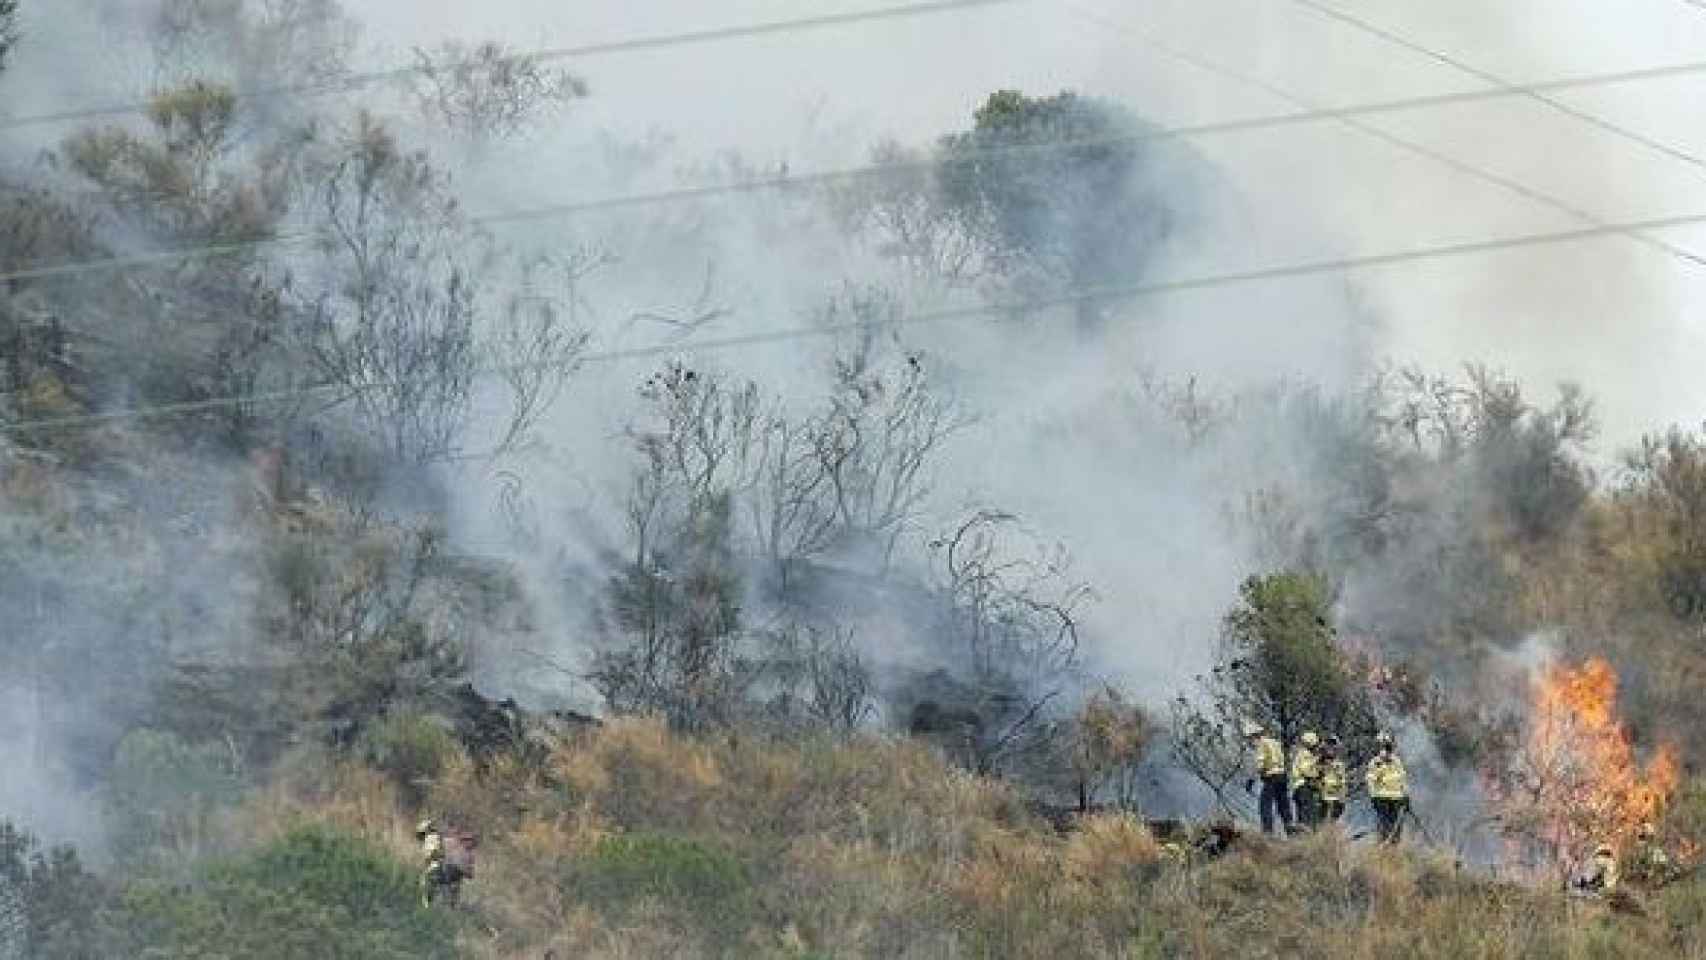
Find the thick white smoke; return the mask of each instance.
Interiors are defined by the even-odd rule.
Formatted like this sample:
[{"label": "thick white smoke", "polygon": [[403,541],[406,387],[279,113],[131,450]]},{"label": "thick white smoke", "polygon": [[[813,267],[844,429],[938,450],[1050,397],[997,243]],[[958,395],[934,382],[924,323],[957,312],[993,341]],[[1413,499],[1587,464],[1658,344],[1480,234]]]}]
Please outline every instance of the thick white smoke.
[{"label": "thick white smoke", "polygon": [[[1609,445],[1655,423],[1693,419],[1700,340],[1681,320],[1701,277],[1653,250],[1613,239],[1376,270],[1226,286],[1127,302],[1105,336],[1086,343],[1049,317],[1027,327],[974,317],[905,329],[902,339],[977,418],[940,461],[920,541],[972,504],[1000,505],[1067,548],[1102,598],[1086,615],[1089,664],[1159,702],[1206,665],[1210,639],[1241,578],[1269,561],[1261,542],[1227,517],[1254,491],[1285,494],[1306,513],[1329,511],[1332,462],[1316,438],[1282,417],[1193,444],[1157,404],[1152,383],[1197,381],[1209,396],[1228,397],[1288,381],[1348,392],[1388,356],[1445,370],[1468,358],[1504,366],[1526,381],[1581,380],[1603,400]],[[471,212],[520,209],[704,182],[734,167],[800,174],[861,165],[881,137],[918,147],[969,124],[972,109],[998,87],[1048,95],[1066,87],[1116,98],[1161,126],[1286,111],[1270,94],[1163,57],[1131,37],[1093,27],[1060,4],[1023,3],[933,16],[567,62],[592,92],[531,137],[476,149],[422,126],[408,132],[451,169],[458,194]],[[1573,226],[1568,216],[1323,120],[1154,148],[1185,225],[1144,274],[1181,278]],[[636,315],[684,313],[708,296],[719,316],[688,337],[730,337],[801,325],[847,282],[884,282],[907,291],[911,311],[971,303],[973,294],[916,288],[872,251],[847,243],[819,205],[795,192],[756,190],[702,204],[634,208],[493,228],[499,242],[557,251],[596,244],[616,255],[584,288],[595,352],[657,344],[670,328]],[[537,428],[537,446],[496,463],[473,460],[441,470],[457,550],[512,562],[523,573],[540,628],[525,650],[485,651],[477,661],[489,686],[585,704],[588,692],[543,663],[579,665],[600,551],[621,541],[620,502],[632,463],[621,429],[637,411],[636,386],[656,361],[589,364]],[[1292,5],[1171,0],[1128,11],[1106,2],[1087,6],[1329,105],[1477,88],[1478,82]],[[1381,126],[1538,186],[1608,219],[1681,212],[1706,199],[1696,174],[1525,101],[1380,118]],[[750,0],[707,8],[680,0],[594,6],[515,0],[477,4],[351,1],[348,18],[365,28],[348,61],[357,70],[405,61],[412,46],[496,36],[523,48],[558,47],[806,14],[796,4]],[[1628,14],[1630,32],[1597,30],[1589,3],[1494,11],[1475,0],[1430,5],[1359,4],[1358,13],[1517,79],[1635,66],[1676,56],[1693,25],[1680,14]],[[27,37],[0,92],[11,116],[135,99],[161,80],[145,4],[25,1]],[[832,340],[801,340],[717,353],[701,360],[802,405],[822,392]],[[902,610],[870,612],[869,643],[901,659],[916,628]],[[272,77],[213,39],[196,48],[215,74],[251,87]],[[24,127],[0,139],[8,163],[29,164],[68,128]],[[380,93],[334,96],[289,107],[343,113],[364,96],[400,111],[404,98]],[[6,778],[19,803],[64,792],[45,775]],[[305,38],[304,50],[341,49],[347,32]],[[477,452],[496,428],[478,421],[463,441]],[[1658,110],[1638,119],[1668,133],[1673,118]],[[1609,90],[1591,102],[1612,111],[1628,104]],[[531,540],[515,537],[518,504]]]}]

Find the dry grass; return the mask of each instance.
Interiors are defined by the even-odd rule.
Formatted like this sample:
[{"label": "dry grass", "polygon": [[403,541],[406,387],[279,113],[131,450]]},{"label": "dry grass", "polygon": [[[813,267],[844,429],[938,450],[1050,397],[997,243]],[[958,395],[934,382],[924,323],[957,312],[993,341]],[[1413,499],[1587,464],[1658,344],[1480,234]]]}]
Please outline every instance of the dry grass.
[{"label": "dry grass", "polygon": [[[1163,849],[1137,819],[1118,815],[1091,816],[1067,839],[1026,817],[1008,787],[948,769],[918,746],[871,741],[790,745],[684,740],[647,721],[620,721],[559,746],[542,772],[500,763],[479,775],[466,761],[454,760],[431,792],[433,812],[453,810],[483,829],[479,878],[465,891],[477,917],[461,943],[467,956],[489,960],[556,957],[902,957],[927,958],[1202,957],[1517,957],[1702,956],[1687,931],[1706,916],[1706,897],[1674,891],[1648,899],[1651,918],[1612,915],[1551,893],[1479,879],[1418,850],[1389,851],[1351,842],[1335,831],[1284,844],[1253,839],[1238,854],[1191,864]],[[304,819],[331,823],[412,857],[408,820],[389,781],[356,765],[304,761],[244,810],[254,835],[265,839]]]}]

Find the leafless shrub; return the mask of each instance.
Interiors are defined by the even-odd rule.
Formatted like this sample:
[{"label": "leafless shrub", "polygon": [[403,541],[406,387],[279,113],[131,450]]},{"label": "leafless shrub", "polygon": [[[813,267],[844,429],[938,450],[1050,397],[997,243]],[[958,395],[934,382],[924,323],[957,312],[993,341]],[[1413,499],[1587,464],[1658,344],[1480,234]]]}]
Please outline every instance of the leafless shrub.
[{"label": "leafless shrub", "polygon": [[1249,769],[1248,750],[1232,723],[1206,712],[1182,695],[1170,702],[1171,718],[1170,756],[1180,768],[1203,784],[1213,796],[1221,813],[1233,814],[1249,804],[1237,799],[1234,789],[1235,783],[1247,778]]},{"label": "leafless shrub", "polygon": [[547,69],[539,57],[520,53],[492,40],[472,46],[450,40],[431,52],[416,47],[417,71],[413,91],[422,111],[451,127],[481,140],[514,136],[525,131],[541,114],[588,94],[584,81],[568,72]]},{"label": "leafless shrub", "polygon": [[[250,89],[264,89],[289,84],[329,82],[345,74],[358,31],[334,0],[163,0],[151,23],[157,81],[171,87],[196,78],[214,78]],[[263,108],[275,107],[287,102],[285,98],[271,98]]]},{"label": "leafless shrub", "polygon": [[[504,452],[523,441],[544,411],[552,405],[575,370],[590,338],[582,316],[590,309],[583,290],[586,279],[613,260],[609,252],[587,246],[559,256],[542,256],[522,265],[522,289],[531,292],[508,296],[499,322],[484,346],[490,362],[509,388],[512,402],[505,429],[493,452]],[[542,283],[550,283],[555,289],[542,293]]]},{"label": "leafless shrub", "polygon": [[956,405],[932,389],[920,356],[909,354],[893,371],[879,372],[872,337],[880,324],[898,318],[899,302],[881,292],[853,292],[842,302],[833,302],[826,318],[831,321],[842,309],[859,318],[866,335],[858,348],[835,362],[836,388],[826,412],[812,433],[817,456],[828,479],[838,521],[850,536],[865,538],[879,546],[885,563],[891,558],[900,538],[916,519],[918,510],[930,490],[929,462],[945,441],[969,422]]},{"label": "leafless shrub", "polygon": [[953,286],[976,282],[987,268],[979,233],[962,209],[941,202],[932,158],[894,143],[884,143],[874,150],[871,163],[878,168],[875,175],[832,190],[830,200],[844,230],[855,236],[868,236],[878,253],[897,262],[914,277]]},{"label": "leafless shrub", "polygon": [[1095,595],[1088,585],[1070,579],[1070,561],[1061,547],[1036,547],[1026,557],[1008,541],[1020,532],[1016,516],[980,509],[930,546],[939,558],[944,599],[950,604],[950,632],[989,722],[978,745],[978,769],[988,772],[1025,754],[1048,749],[1049,704],[1066,690],[1078,658],[1077,608]]},{"label": "leafless shrub", "polygon": [[830,547],[838,531],[838,519],[828,494],[830,481],[818,454],[812,424],[794,421],[777,411],[766,416],[756,432],[754,444],[748,455],[749,484],[745,501],[755,542],[770,568],[779,596],[788,596],[792,574],[796,564]]},{"label": "leafless shrub", "polygon": [[837,626],[822,628],[808,625],[787,627],[772,634],[766,657],[767,683],[775,689],[767,705],[772,718],[790,728],[802,727],[848,733],[858,729],[874,714],[872,679],[856,647],[853,630]]},{"label": "leafless shrub", "polygon": [[323,161],[321,197],[326,236],[320,245],[324,281],[305,291],[313,313],[302,342],[321,380],[344,388],[339,400],[352,403],[394,456],[403,460],[429,460],[450,451],[469,409],[472,384],[481,357],[476,340],[477,291],[459,247],[469,241],[442,177],[421,153],[406,153],[379,121],[364,113]]}]

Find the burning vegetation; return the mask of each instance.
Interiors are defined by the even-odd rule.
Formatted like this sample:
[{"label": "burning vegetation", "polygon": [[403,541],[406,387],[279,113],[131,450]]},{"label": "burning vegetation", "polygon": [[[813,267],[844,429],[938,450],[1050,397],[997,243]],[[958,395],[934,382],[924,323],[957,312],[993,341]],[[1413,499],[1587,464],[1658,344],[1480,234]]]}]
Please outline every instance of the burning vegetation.
[{"label": "burning vegetation", "polygon": [[1491,794],[1514,860],[1540,870],[1565,869],[1600,843],[1627,850],[1642,826],[1658,820],[1682,781],[1676,747],[1660,743],[1644,762],[1618,712],[1618,675],[1608,661],[1593,656],[1579,664],[1549,663],[1533,681],[1523,739],[1492,777]]}]

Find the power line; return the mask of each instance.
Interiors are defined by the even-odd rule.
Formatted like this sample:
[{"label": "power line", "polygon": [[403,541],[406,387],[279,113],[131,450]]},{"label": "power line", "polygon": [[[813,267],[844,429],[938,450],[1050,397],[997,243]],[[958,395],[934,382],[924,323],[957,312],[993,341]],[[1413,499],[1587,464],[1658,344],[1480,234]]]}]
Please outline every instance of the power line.
[{"label": "power line", "polygon": [[[1591,224],[1604,225],[1602,219],[1575,205],[1517,180],[1491,171],[1368,123],[1358,117],[1341,115],[1333,118],[1344,126],[1503,189]],[[1070,12],[1107,29],[1130,36],[1168,56],[1201,70],[1257,88],[1290,104],[1313,112],[1322,109],[1320,105],[1260,77],[1243,73],[1191,52],[1177,48],[1148,32],[1120,21],[1114,21],[1068,1],[1064,5]],[[1629,231],[1626,237],[1698,266],[1706,267],[1706,258],[1659,238]]]},{"label": "power line", "polygon": [[[506,62],[559,60],[638,52],[677,46],[781,34],[870,22],[914,17],[959,10],[1016,3],[1021,0],[935,0],[919,3],[846,13],[768,22],[558,48],[549,48],[505,58]],[[236,92],[238,99],[322,96],[422,73],[427,68],[419,65],[351,74],[331,80],[257,88]],[[94,118],[147,112],[150,105],[145,100],[0,120],[0,130]]]},{"label": "power line", "polygon": [[[1130,134],[1046,143],[986,148],[977,155],[1000,155],[1062,151],[1082,147],[1234,134],[1326,120],[1336,120],[1552,91],[1636,82],[1706,73],[1706,61],[1560,79],[1498,89],[1414,97],[1232,120],[1154,129]],[[491,225],[713,198],[721,196],[881,177],[909,170],[926,170],[936,165],[934,160],[869,165],[744,183],[708,185],[545,206],[470,217],[472,224]],[[222,256],[263,248],[309,242],[316,237],[312,232],[299,231],[248,240],[164,250],[140,254],[42,264],[0,272],[0,282],[50,278]]]},{"label": "power line", "polygon": [[1444,53],[1434,50],[1404,36],[1316,0],[1290,0],[1294,3],[1329,19],[1340,22],[1504,90],[1519,93],[1565,115],[1706,172],[1706,162],[1693,155],[1536,91],[1520,90],[1501,77]]},{"label": "power line", "polygon": [[[1595,239],[1636,230],[1654,230],[1706,224],[1706,214],[1694,214],[1440,245],[1413,250],[1325,260],[1137,284],[1114,285],[1045,298],[917,312],[895,321],[894,326],[912,326],[1010,312],[1061,306],[1090,301],[1126,300],[1216,288],[1231,285],[1357,271],[1405,263],[1446,259],[1544,245]],[[787,328],[695,342],[591,352],[568,361],[502,365],[477,369],[476,376],[541,370],[784,342],[864,329],[879,329],[890,324],[851,321],[843,323]],[[0,424],[0,433],[20,433],[85,426],[286,401],[314,395],[378,389],[391,384],[384,382],[354,387],[344,384],[325,384],[246,396],[228,396],[100,413]]]}]

